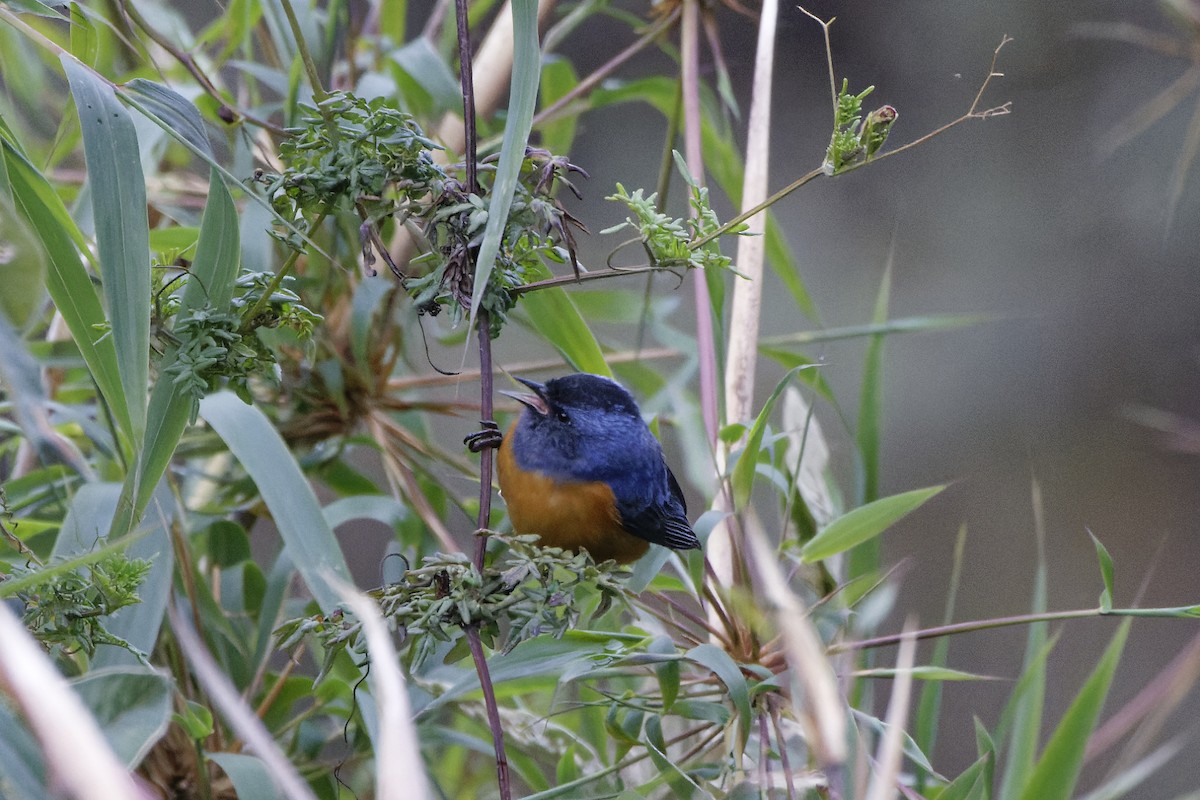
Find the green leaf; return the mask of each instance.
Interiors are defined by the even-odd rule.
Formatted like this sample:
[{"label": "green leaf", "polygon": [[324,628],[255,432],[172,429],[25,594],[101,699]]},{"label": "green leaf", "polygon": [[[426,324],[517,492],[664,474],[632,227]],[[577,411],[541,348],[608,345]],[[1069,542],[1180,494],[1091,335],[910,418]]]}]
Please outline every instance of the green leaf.
[{"label": "green leaf", "polygon": [[671,711],[679,692],[681,673],[679,660],[675,658],[676,650],[674,642],[667,636],[659,636],[649,643],[646,649],[648,653],[660,654],[673,657],[654,666],[662,699],[662,710],[665,715]]},{"label": "green leaf", "polygon": [[206,738],[214,731],[212,712],[202,704],[188,699],[184,704],[183,710],[175,714],[173,718],[184,730],[191,739],[198,740]]},{"label": "green leaf", "polygon": [[[174,570],[174,557],[168,527],[173,518],[175,505],[169,490],[164,485],[156,500],[162,513],[153,515],[136,540],[130,542],[124,551],[128,557],[145,559],[151,562],[151,569],[137,590],[141,602],[118,610],[106,621],[105,628],[141,653],[151,653],[162,625]],[[54,559],[65,559],[92,552],[97,541],[109,527],[119,502],[122,486],[116,483],[93,482],[82,486],[73,496],[52,552]],[[137,656],[122,647],[106,646],[98,649],[92,663],[94,667],[129,667],[139,663]]]},{"label": "green leaf", "polygon": [[145,436],[149,357],[149,340],[151,296],[147,204],[137,139],[132,122],[110,84],[64,53],[62,61],[79,114],[92,198],[101,280],[117,358],[117,365],[132,428],[130,433],[136,451]]},{"label": "green leaf", "polygon": [[994,759],[994,754],[986,753],[974,762],[939,793],[935,796],[940,800],[982,800],[990,796],[990,786],[986,780],[986,774],[989,766]]},{"label": "green leaf", "polygon": [[428,37],[420,36],[409,42],[393,53],[392,58],[407,75],[425,92],[429,95],[438,111],[455,108],[456,104],[460,114],[462,110],[462,96],[459,81],[446,62]]},{"label": "green leaf", "polygon": [[[0,311],[18,328],[24,327],[41,305],[44,299],[46,270],[46,255],[35,233],[22,217],[18,215],[8,194],[0,194],[0,285],[5,289],[0,294]],[[4,164],[0,160],[0,171]]]},{"label": "green leaf", "polygon": [[[934,752],[940,726],[940,714],[942,699],[942,685],[936,681],[922,687],[914,729],[914,737],[923,752]],[[942,620],[942,625],[950,625],[954,620],[955,608],[960,584],[967,532],[964,524],[960,529],[956,540],[952,568]],[[947,663],[951,637],[940,637],[935,644],[930,660],[930,665],[942,667]],[[922,772],[917,775],[916,788],[919,792],[924,790],[929,776]]]},{"label": "green leaf", "polygon": [[801,549],[802,560],[807,563],[814,563],[830,557],[878,536],[900,519],[915,510],[943,490],[945,485],[914,490],[884,498],[854,509],[830,523]]},{"label": "green leaf", "polygon": [[150,669],[125,668],[94,670],[72,682],[72,686],[90,710],[117,756],[131,769],[139,764],[149,750],[166,732],[172,713],[173,683],[166,675]]},{"label": "green leaf", "polygon": [[705,643],[691,649],[684,654],[686,658],[712,671],[725,685],[735,710],[743,743],[748,738],[753,717],[751,712],[749,687],[739,667],[725,651],[714,645]]},{"label": "green leaf", "polygon": [[195,106],[185,98],[166,86],[144,79],[136,78],[123,85],[123,90],[136,95],[141,101],[144,111],[148,111],[158,118],[177,136],[187,141],[199,152],[207,155],[211,158],[213,154],[203,122]]},{"label": "green leaf", "polygon": [[95,26],[82,9],[82,4],[72,2],[70,6],[70,51],[79,60],[91,66],[95,66],[98,52],[98,38]]},{"label": "green leaf", "polygon": [[[879,498],[880,458],[883,416],[883,383],[885,334],[875,334],[869,340],[865,357],[856,438],[862,465],[861,503],[869,503]],[[879,541],[872,537],[853,550],[849,557],[847,576],[853,578],[879,569]],[[891,289],[891,262],[890,257],[881,279],[871,324],[884,325],[887,321]]]},{"label": "green leaf", "polygon": [[207,553],[214,565],[223,569],[228,569],[252,559],[249,536],[245,528],[231,520],[217,520],[207,528]]},{"label": "green leaf", "polygon": [[1102,710],[1129,631],[1130,620],[1124,620],[1097,665],[1063,717],[1047,744],[1020,796],[1021,800],[1067,800],[1071,798],[1081,770],[1087,745]]},{"label": "green leaf", "polygon": [[[1057,639],[1049,638],[1047,622],[1038,622],[1030,625],[1027,634],[1023,670],[1017,685],[1001,716],[1001,722],[994,734],[996,741],[1002,741],[1008,736],[1006,728],[1011,724],[1012,732],[1008,747],[998,797],[1002,800],[1014,800],[1029,780],[1040,741],[1046,690],[1046,661]],[[1044,521],[1039,484],[1035,480],[1031,486],[1035,524],[1037,557],[1030,611],[1035,614],[1042,613],[1047,609],[1048,575],[1045,553],[1045,538]]]},{"label": "green leaf", "polygon": [[528,293],[523,296],[522,305],[531,327],[557,349],[571,366],[578,371],[608,376],[612,374],[599,344],[566,291],[560,288],[551,288]]},{"label": "green leaf", "polygon": [[216,763],[228,776],[234,787],[238,798],[254,798],[264,800],[284,800],[284,796],[274,782],[268,769],[258,757],[239,753],[217,752],[205,752],[206,757]]},{"label": "green leaf", "polygon": [[330,576],[352,584],[350,573],[332,530],[326,522],[312,488],[283,440],[265,415],[255,407],[246,405],[231,392],[221,392],[202,400],[200,413],[223,440],[254,481],[301,575],[323,612],[332,613],[340,603],[339,594],[329,580]]},{"label": "green leaf", "polygon": [[[900,733],[902,750],[907,758],[915,765],[927,773],[938,775],[926,756],[907,732],[901,729]],[[891,728],[886,722],[869,714],[854,709],[853,716],[858,725],[872,732],[875,739],[882,739]]]},{"label": "green leaf", "polygon": [[86,476],[91,471],[74,450],[55,434],[46,410],[50,401],[43,384],[40,366],[30,354],[24,342],[5,316],[0,315],[0,377],[0,386],[4,386],[5,398],[26,442],[33,447],[33,452],[46,463],[65,463]]},{"label": "green leaf", "polygon": [[38,170],[22,155],[12,140],[5,136],[0,138],[4,159],[4,173],[14,204],[38,238],[48,258],[47,287],[103,397],[107,401],[120,431],[129,437],[133,428],[121,384],[113,340],[98,329],[105,324],[105,315],[99,298],[79,253],[88,251],[88,246],[61,200]]},{"label": "green leaf", "polygon": [[779,382],[759,412],[741,453],[733,469],[731,480],[736,508],[743,509],[748,504],[757,470],[758,458],[769,417],[776,402],[792,379],[799,371],[808,368],[812,365],[800,365],[788,371]]},{"label": "green leaf", "polygon": [[513,62],[510,95],[503,138],[488,208],[488,218],[476,261],[470,315],[472,324],[478,311],[499,251],[529,138],[539,85],[541,52],[538,37],[537,0],[513,0],[511,7],[513,22]]},{"label": "green leaf", "polygon": [[762,337],[759,344],[769,347],[803,346],[817,343],[860,338],[880,334],[913,333],[931,332],[972,326],[994,321],[994,317],[982,314],[942,314],[895,318],[881,322],[804,331],[783,335]]},{"label": "green leaf", "polygon": [[[1046,662],[1057,641],[1057,637],[1047,640],[1044,627],[1040,634],[1029,638],[1023,671],[1007,702],[992,738],[1001,742],[1008,737],[1011,727],[1011,736],[1006,752],[1005,765],[999,797],[1008,800],[1015,798],[1027,781],[1032,770],[1040,735],[1045,696]],[[1036,639],[1038,646],[1035,650],[1032,646]]]},{"label": "green leaf", "polygon": [[913,667],[905,670],[900,670],[893,668],[872,668],[854,671],[855,677],[880,678],[894,678],[901,674],[910,675],[913,679],[939,682],[946,681],[965,681],[998,680],[994,676],[972,673],[939,666],[926,665]]},{"label": "green leaf", "polygon": [[364,278],[356,288],[353,295],[350,326],[351,350],[358,365],[368,367],[368,341],[376,327],[379,314],[384,313],[387,306],[387,300],[396,288],[395,281],[376,276]]},{"label": "green leaf", "polygon": [[53,6],[41,0],[7,0],[8,3],[18,10],[42,16],[61,20],[63,15],[56,10]]},{"label": "green leaf", "polygon": [[1108,551],[1098,538],[1089,530],[1089,535],[1092,539],[1097,553],[1104,587],[1100,596],[1099,605],[1101,611],[1106,613],[1112,610],[1114,571],[1113,561]]},{"label": "green leaf", "polygon": [[[113,536],[121,536],[139,522],[153,492],[165,472],[193,413],[193,400],[165,373],[175,361],[177,349],[171,345],[160,362],[159,376],[150,395],[145,443],[138,455],[138,468],[127,477],[124,501],[109,533]],[[208,304],[218,311],[226,311],[231,303],[234,281],[238,272],[240,247],[237,211],[228,188],[215,169],[210,171],[210,190],[201,224],[196,251],[178,313],[180,318]]]},{"label": "green leaf", "polygon": [[14,800],[30,800],[47,797],[50,791],[46,779],[45,768],[40,746],[21,720],[10,710],[8,704],[0,704],[0,786],[4,787]]}]

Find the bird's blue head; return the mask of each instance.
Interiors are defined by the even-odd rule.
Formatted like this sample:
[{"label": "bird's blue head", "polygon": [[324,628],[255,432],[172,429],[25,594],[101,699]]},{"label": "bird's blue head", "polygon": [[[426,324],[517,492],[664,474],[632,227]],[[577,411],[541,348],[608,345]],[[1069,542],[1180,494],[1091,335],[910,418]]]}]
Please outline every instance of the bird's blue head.
[{"label": "bird's blue head", "polygon": [[526,406],[514,432],[513,453],[521,468],[537,470],[557,479],[578,481],[605,480],[634,475],[649,465],[661,464],[661,449],[642,419],[636,402],[626,390],[613,380],[592,374],[580,373],[550,380],[543,384],[520,378],[516,379],[531,390],[532,394],[503,392]]}]

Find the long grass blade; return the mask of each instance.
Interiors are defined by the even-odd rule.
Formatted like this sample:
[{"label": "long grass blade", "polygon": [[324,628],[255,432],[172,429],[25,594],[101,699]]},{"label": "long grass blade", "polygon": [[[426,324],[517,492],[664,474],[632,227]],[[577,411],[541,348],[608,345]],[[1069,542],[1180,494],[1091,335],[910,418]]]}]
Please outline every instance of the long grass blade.
[{"label": "long grass blade", "polygon": [[498,164],[489,204],[488,218],[476,263],[470,313],[472,324],[482,301],[507,224],[509,212],[524,158],[536,104],[540,75],[540,48],[538,37],[537,0],[511,0],[513,22],[513,65],[510,98]]},{"label": "long grass blade", "polygon": [[1021,800],[1068,800],[1072,795],[1082,767],[1086,746],[1099,718],[1128,634],[1131,621],[1126,619],[1118,629],[1106,651],[1063,717],[1042,753],[1020,795]]},{"label": "long grass blade", "polygon": [[0,136],[5,168],[13,203],[38,238],[48,258],[46,284],[51,298],[66,324],[103,398],[108,404],[120,432],[130,438],[132,425],[120,378],[113,340],[101,332],[105,319],[103,307],[79,253],[87,252],[87,244],[61,200],[46,180],[7,137]]},{"label": "long grass blade", "polygon": [[332,613],[340,601],[340,596],[329,580],[330,575],[347,583],[351,582],[349,570],[332,530],[326,522],[312,488],[283,440],[265,415],[255,407],[247,405],[230,392],[222,392],[205,398],[201,405],[200,414],[217,432],[254,481],[301,575],[323,612]]},{"label": "long grass blade", "polygon": [[79,114],[92,197],[101,279],[124,398],[128,410],[134,447],[139,450],[145,431],[147,396],[151,297],[147,203],[137,139],[132,122],[110,85],[70,57],[61,58]]}]

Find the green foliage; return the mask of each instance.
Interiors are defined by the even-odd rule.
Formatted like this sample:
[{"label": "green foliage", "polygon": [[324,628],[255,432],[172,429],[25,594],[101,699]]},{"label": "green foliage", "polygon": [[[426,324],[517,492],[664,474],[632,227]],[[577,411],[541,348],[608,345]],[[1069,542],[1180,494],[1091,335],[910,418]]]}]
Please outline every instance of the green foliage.
[{"label": "green foliage", "polygon": [[[574,239],[569,226],[577,223],[556,197],[560,184],[579,194],[569,178],[570,173],[587,174],[567,159],[536,148],[529,148],[523,160],[494,264],[488,276],[488,288],[482,296],[482,308],[489,312],[492,338],[498,336],[518,298],[513,291],[543,273],[549,264],[569,264],[577,270]],[[450,308],[455,323],[460,322],[469,306],[473,278],[472,261],[490,218],[490,198],[495,169],[486,160],[480,169],[481,194],[467,193],[461,184],[452,180],[445,182],[429,213],[424,233],[432,249],[427,256],[414,260],[414,264],[428,267],[427,275],[406,280],[405,285],[420,312],[436,315],[444,305]]]},{"label": "green foliage", "polygon": [[834,175],[849,167],[870,161],[885,143],[892,126],[898,118],[898,113],[894,107],[885,105],[863,116],[863,100],[875,90],[872,85],[856,95],[848,91],[848,79],[844,79],[836,99],[834,129],[823,166],[827,174]]},{"label": "green foliage", "polygon": [[266,195],[282,218],[291,222],[305,215],[314,215],[340,203],[361,204],[370,219],[404,211],[447,178],[431,157],[431,150],[442,149],[424,135],[412,116],[390,106],[383,97],[368,100],[343,92],[333,93],[314,108],[306,108],[298,126],[289,129],[280,146],[279,157],[288,168],[281,173],[263,172],[256,176],[265,186]]},{"label": "green foliage", "polygon": [[[23,622],[42,642],[68,655],[80,651],[92,657],[99,645],[112,645],[133,650],[126,641],[108,632],[104,619],[122,608],[139,603],[138,588],[150,570],[152,564],[148,560],[131,558],[121,553],[114,553],[77,569],[68,570],[38,569],[15,566],[11,578],[33,578],[33,584],[15,595],[24,605]],[[146,655],[134,652],[142,659]]]},{"label": "green foliage", "polygon": [[[233,391],[245,402],[252,402],[250,379],[275,381],[276,358],[274,352],[258,334],[260,330],[283,328],[291,330],[300,341],[310,338],[321,317],[304,306],[299,295],[283,286],[275,286],[275,275],[260,272],[243,274],[237,279],[230,312],[220,312],[209,303],[180,314],[179,296],[174,296],[159,309],[163,316],[158,335],[175,348],[164,374],[182,395],[190,401],[190,424],[195,422],[200,400],[224,386]],[[253,317],[245,320],[242,315],[254,311]],[[283,283],[295,281],[288,275]]]},{"label": "green foliage", "polygon": [[[624,222],[601,232],[608,234],[631,228],[637,231],[653,265],[665,269],[679,269],[722,270],[731,268],[732,259],[723,255],[715,237],[698,246],[694,243],[714,237],[722,226],[710,205],[707,187],[699,186],[686,169],[679,155],[675,153],[675,161],[690,189],[689,203],[693,214],[686,219],[671,217],[660,210],[656,192],[646,196],[643,189],[637,189],[630,193],[618,182],[616,194],[605,199],[625,204],[634,215]],[[736,234],[746,231],[746,225],[741,223],[725,233]]]},{"label": "green foliage", "polygon": [[[504,558],[488,565],[481,574],[466,557],[450,553],[424,557],[421,566],[404,572],[399,581],[372,593],[387,621],[400,631],[413,650],[407,666],[418,673],[440,644],[460,641],[466,627],[476,627],[486,643],[506,653],[522,642],[542,636],[560,638],[569,630],[588,625],[593,618],[604,614],[615,600],[627,597],[619,573],[613,573],[614,562],[595,565],[587,551],[577,554],[537,546],[537,536],[509,536],[495,536],[505,545]],[[334,615],[294,620],[282,624],[277,631],[280,649],[294,648],[304,636],[317,635],[325,653],[325,672],[346,648],[361,650],[361,621],[340,612]]]}]

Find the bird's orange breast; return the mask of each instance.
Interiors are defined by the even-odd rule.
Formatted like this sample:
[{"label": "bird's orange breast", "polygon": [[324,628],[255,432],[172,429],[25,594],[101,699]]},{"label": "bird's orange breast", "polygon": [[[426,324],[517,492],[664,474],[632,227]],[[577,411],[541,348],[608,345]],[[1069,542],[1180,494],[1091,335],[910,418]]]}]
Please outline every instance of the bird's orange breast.
[{"label": "bird's orange breast", "polygon": [[517,465],[513,451],[514,424],[503,441],[498,456],[498,476],[501,492],[508,508],[515,533],[540,535],[542,545],[577,551],[585,548],[598,563],[612,558],[621,563],[631,562],[645,554],[649,547],[648,542],[627,532],[621,525],[612,489],[604,482],[560,481],[536,471],[522,469]]}]

